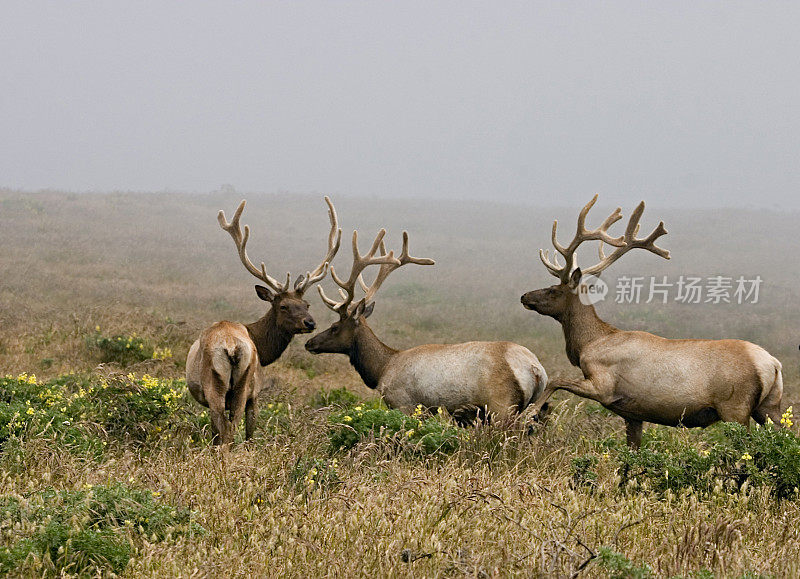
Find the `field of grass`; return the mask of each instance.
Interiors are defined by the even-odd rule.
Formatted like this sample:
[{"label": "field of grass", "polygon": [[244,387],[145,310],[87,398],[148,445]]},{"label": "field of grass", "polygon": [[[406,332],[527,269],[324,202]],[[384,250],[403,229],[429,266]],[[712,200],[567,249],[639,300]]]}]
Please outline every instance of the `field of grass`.
[{"label": "field of grass", "polygon": [[[700,432],[649,426],[643,453],[633,456],[625,450],[623,421],[591,402],[560,395],[550,421],[528,433],[524,423],[454,430],[444,416],[407,422],[382,407],[342,356],[307,354],[300,336],[268,371],[275,381],[265,393],[256,438],[223,456],[208,444],[208,416],[187,394],[182,379],[186,352],[203,327],[216,320],[253,321],[264,312],[229,238],[216,224],[220,207],[230,216],[242,196],[228,191],[205,195],[24,193],[0,190],[0,377],[0,435],[0,575],[119,574],[126,576],[484,576],[688,577],[797,576],[800,570],[800,530],[793,481],[800,461],[797,424],[783,430],[779,439],[716,427]],[[577,208],[335,198],[346,242],[335,263],[346,272],[350,231],[358,227],[364,247],[377,228],[387,226],[389,247],[399,246],[402,228],[410,231],[412,254],[437,259],[434,268],[406,266],[386,282],[369,323],[393,347],[477,339],[508,339],[534,350],[551,375],[579,375],[567,362],[558,324],[520,307],[520,294],[553,283],[537,259],[538,248],[548,246],[551,219],[558,217],[565,235],[571,231]],[[612,268],[610,282],[622,275],[762,276],[761,300],[757,305],[601,304],[597,311],[608,321],[626,329],[645,329],[669,337],[743,338],[761,344],[783,362],[787,404],[799,400],[800,278],[793,266],[800,244],[795,232],[799,214],[749,210],[655,212],[647,208],[643,229],[663,218],[670,233],[662,242],[674,255],[669,263],[649,254],[627,256]],[[248,253],[278,277],[289,268],[295,275],[314,266],[324,253],[327,218],[322,196],[250,195],[243,219],[253,229]],[[360,424],[364,413],[385,427],[344,446],[340,433],[345,416]],[[307,294],[321,329],[334,319],[314,293]],[[353,395],[320,395],[343,388]]]}]

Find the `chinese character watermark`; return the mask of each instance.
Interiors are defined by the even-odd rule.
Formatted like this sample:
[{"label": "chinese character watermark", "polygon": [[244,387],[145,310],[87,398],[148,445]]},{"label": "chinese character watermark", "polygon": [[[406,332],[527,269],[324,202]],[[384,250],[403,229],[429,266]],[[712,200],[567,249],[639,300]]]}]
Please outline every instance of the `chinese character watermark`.
[{"label": "chinese character watermark", "polygon": [[[672,302],[684,304],[758,304],[760,297],[760,292],[763,281],[760,275],[750,279],[740,276],[736,278],[729,276],[718,275],[706,277],[688,276],[683,275],[671,281],[667,276],[636,277],[622,276],[617,279],[614,289],[615,303],[620,304],[658,303],[665,304]],[[609,286],[597,277],[589,275],[584,277],[576,290],[583,304],[594,304],[603,301],[610,292]]]}]

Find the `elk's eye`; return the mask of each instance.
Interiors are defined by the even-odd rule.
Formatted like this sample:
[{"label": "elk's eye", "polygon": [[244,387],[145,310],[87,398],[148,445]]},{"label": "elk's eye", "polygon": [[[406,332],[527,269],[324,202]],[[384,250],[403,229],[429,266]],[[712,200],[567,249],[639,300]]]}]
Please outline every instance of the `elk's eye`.
[{"label": "elk's eye", "polygon": [[281,311],[288,311],[288,306],[284,305],[281,305],[280,308]]}]

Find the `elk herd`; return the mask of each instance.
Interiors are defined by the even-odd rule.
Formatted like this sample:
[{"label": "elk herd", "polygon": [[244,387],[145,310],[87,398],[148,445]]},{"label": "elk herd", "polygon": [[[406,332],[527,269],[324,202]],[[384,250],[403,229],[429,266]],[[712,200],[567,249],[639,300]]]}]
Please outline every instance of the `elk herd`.
[{"label": "elk herd", "polygon": [[[335,323],[306,342],[305,348],[313,354],[333,353],[346,355],[366,386],[379,392],[387,406],[409,413],[419,406],[429,410],[444,409],[461,423],[482,420],[512,418],[526,410],[534,418],[543,418],[551,394],[560,389],[595,401],[625,419],[628,445],[639,447],[644,421],[671,426],[704,427],[721,420],[748,425],[751,417],[758,423],[780,423],[783,387],[780,362],[761,347],[742,340],[666,339],[646,332],[621,330],[600,319],[593,305],[584,303],[579,292],[582,276],[600,274],[629,251],[639,248],[669,260],[669,252],[655,244],[667,232],[662,221],[647,237],[638,237],[644,201],[635,209],[621,235],[614,237],[608,230],[623,217],[619,207],[595,229],[587,229],[586,218],[597,199],[597,195],[579,212],[576,234],[566,247],[557,241],[557,221],[552,228],[553,259],[546,250],[539,250],[543,265],[559,284],[525,293],[520,299],[525,308],[553,318],[562,325],[568,361],[582,371],[583,379],[550,378],[534,353],[516,343],[476,341],[456,344],[426,344],[399,351],[383,343],[366,322],[375,307],[375,295],[390,274],[404,265],[434,266],[434,260],[409,255],[409,235],[404,231],[400,254],[386,248],[386,230],[380,230],[366,254],[360,252],[356,230],[352,237],[352,264],[348,278],[342,279],[331,264],[340,246],[341,236],[336,210],[329,198],[325,197],[331,226],[325,256],[316,268],[297,278],[292,286],[289,273],[284,284],[269,276],[263,262],[256,268],[246,253],[250,230],[239,223],[246,202],[242,201],[229,223],[221,210],[218,224],[232,236],[244,268],[265,285],[255,285],[256,295],[271,305],[263,317],[249,324],[220,321],[205,329],[191,347],[186,364],[187,386],[196,400],[208,408],[215,442],[228,446],[233,440],[235,431],[244,416],[246,439],[253,437],[259,394],[265,382],[262,369],[279,358],[296,334],[314,332],[316,325],[303,294],[328,274],[339,289],[339,299],[332,299],[317,285],[322,302],[340,317]],[[586,242],[597,242],[598,263],[581,269],[577,263],[577,249]],[[369,285],[363,276],[368,270],[374,274]]]}]

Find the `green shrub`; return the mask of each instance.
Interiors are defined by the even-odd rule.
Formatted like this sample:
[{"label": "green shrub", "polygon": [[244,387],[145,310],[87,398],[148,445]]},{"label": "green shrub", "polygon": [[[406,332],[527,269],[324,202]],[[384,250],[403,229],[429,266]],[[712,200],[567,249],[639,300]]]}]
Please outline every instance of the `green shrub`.
[{"label": "green shrub", "polygon": [[573,458],[571,462],[573,484],[577,487],[596,484],[597,473],[592,470],[596,465],[598,461],[597,457],[590,455],[584,455],[584,456]]},{"label": "green shrub", "polygon": [[257,424],[264,432],[272,435],[276,435],[281,432],[289,432],[292,430],[291,411],[291,405],[284,402],[271,402],[266,404],[261,405],[258,417]]},{"label": "green shrub", "polygon": [[418,407],[411,417],[397,410],[390,410],[383,407],[371,407],[365,402],[352,407],[335,413],[329,419],[332,426],[329,435],[331,450],[336,451],[350,449],[367,436],[372,436],[376,439],[390,440],[400,445],[403,449],[415,454],[452,453],[459,447],[459,430],[438,415],[423,420],[422,408]]},{"label": "green shrub", "polygon": [[[699,493],[708,493],[720,486],[736,489],[744,485],[769,487],[773,496],[779,499],[796,497],[800,488],[800,437],[789,428],[774,428],[769,425],[750,429],[737,423],[720,423],[703,431],[699,449],[673,430],[650,429],[645,433],[643,446],[638,452],[625,447],[617,449],[624,481],[637,487],[644,484],[656,492],[677,491],[690,488]],[[785,426],[791,426],[792,414],[789,408],[782,421]]]},{"label": "green shrub", "polygon": [[111,437],[142,442],[157,440],[170,430],[176,430],[190,425],[196,437],[209,422],[207,412],[196,414],[197,406],[188,393],[184,381],[156,379],[146,374],[139,376],[132,374],[107,378],[75,375],[64,375],[41,384],[34,376],[23,374],[16,377],[6,376],[0,379],[0,448],[9,438],[52,437],[69,449],[80,452],[101,453],[107,438]]},{"label": "green shrub", "polygon": [[102,574],[105,570],[120,574],[129,562],[133,548],[132,537],[141,536],[152,542],[166,540],[189,533],[203,533],[204,529],[192,521],[192,512],[166,504],[157,493],[146,490],[130,488],[120,483],[104,486],[88,486],[80,491],[47,489],[22,498],[11,496],[0,497],[0,572],[7,573],[20,567],[35,564],[50,568],[57,574],[64,572],[81,575]]},{"label": "green shrub", "polygon": [[101,334],[99,328],[93,333],[86,337],[86,342],[89,347],[99,353],[101,361],[107,363],[117,363],[124,366],[154,358],[154,347],[135,333],[129,336],[121,335],[105,336]]},{"label": "green shrub", "polygon": [[652,570],[647,564],[639,565],[635,564],[623,555],[607,547],[600,547],[597,560],[599,566],[608,572],[609,579],[645,579],[653,576]]},{"label": "green shrub", "polygon": [[359,396],[343,387],[329,390],[322,389],[316,392],[312,397],[309,404],[313,408],[319,408],[335,406],[345,408],[349,408],[357,405],[360,401]]},{"label": "green shrub", "polygon": [[303,456],[298,459],[289,474],[289,483],[299,492],[312,492],[318,489],[329,489],[339,485],[341,481],[336,469],[337,465],[337,459],[323,459]]}]

